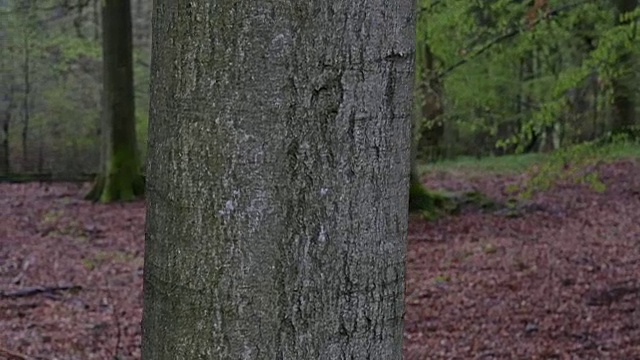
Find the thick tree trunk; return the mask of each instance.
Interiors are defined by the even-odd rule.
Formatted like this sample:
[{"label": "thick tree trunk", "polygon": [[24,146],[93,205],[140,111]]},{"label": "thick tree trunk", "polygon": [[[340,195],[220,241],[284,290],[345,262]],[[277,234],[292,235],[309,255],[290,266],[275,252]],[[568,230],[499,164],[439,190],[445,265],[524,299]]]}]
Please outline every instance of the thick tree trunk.
[{"label": "thick tree trunk", "polygon": [[123,200],[132,200],[142,195],[144,190],[144,184],[140,169],[137,147],[135,124],[135,109],[133,83],[132,50],[132,32],[130,0],[103,0],[102,5],[103,52],[103,107],[102,119],[103,123],[101,134],[103,146],[102,173],[98,177],[92,190],[87,197],[97,201],[107,202]]},{"label": "thick tree trunk", "polygon": [[356,0],[310,1],[198,0],[192,1],[156,0],[154,4],[152,77],[147,184],[148,213],[144,279],[143,359],[270,359],[368,359],[393,360],[402,359],[404,270],[407,223],[411,109],[414,53],[414,0]]}]

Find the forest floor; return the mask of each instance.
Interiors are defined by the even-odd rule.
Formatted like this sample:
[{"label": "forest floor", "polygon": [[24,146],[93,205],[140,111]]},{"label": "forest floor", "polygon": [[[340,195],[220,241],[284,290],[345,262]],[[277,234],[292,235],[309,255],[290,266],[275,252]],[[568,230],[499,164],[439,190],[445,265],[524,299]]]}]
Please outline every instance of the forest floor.
[{"label": "forest floor", "polygon": [[[631,159],[600,166],[599,170],[607,189],[599,193],[583,185],[561,184],[508,211],[471,209],[433,222],[412,219],[408,244],[405,337],[405,359],[640,359],[640,163]],[[87,185],[37,184],[0,184],[0,359],[115,359],[139,359],[144,229],[144,202],[104,205],[81,200]],[[522,181],[523,175],[487,175],[465,176],[444,172],[434,172],[424,179],[429,187],[456,191],[477,189],[500,201],[508,198],[511,185]]]}]

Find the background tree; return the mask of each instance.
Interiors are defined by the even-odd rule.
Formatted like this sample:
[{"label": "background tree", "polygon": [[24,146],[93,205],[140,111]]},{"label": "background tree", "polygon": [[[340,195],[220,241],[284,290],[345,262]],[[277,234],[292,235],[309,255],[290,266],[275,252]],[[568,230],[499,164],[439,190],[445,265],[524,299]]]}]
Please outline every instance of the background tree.
[{"label": "background tree", "polygon": [[402,359],[404,268],[407,213],[415,10],[413,1],[348,0],[301,2],[297,1],[203,0],[184,2],[161,0],[154,2],[151,120],[147,176],[148,210],[144,276],[143,359]]},{"label": "background tree", "polygon": [[[611,113],[616,84],[627,84],[625,94],[634,94],[632,66],[623,64],[624,56],[637,55],[639,48],[634,28],[639,12],[630,8],[620,9],[621,1],[602,1],[538,0],[531,2],[495,1],[479,2],[422,0],[418,31],[419,47],[428,44],[432,53],[441,63],[437,73],[443,84],[444,113],[441,117],[448,137],[446,142],[448,158],[460,155],[498,155],[526,150],[551,150],[558,147],[569,148],[579,143],[603,137],[616,126]],[[432,158],[424,151],[418,154],[421,161]],[[419,60],[417,73],[422,72],[427,63]],[[626,21],[615,21],[616,16],[622,12]],[[430,21],[420,21],[424,17]]]},{"label": "background tree", "polygon": [[144,181],[141,173],[136,141],[133,72],[132,39],[132,25],[130,0],[107,0],[102,2],[103,56],[103,101],[102,130],[103,146],[101,160],[103,167],[102,172],[98,176],[94,187],[88,195],[91,199],[106,202],[121,200],[131,200],[143,194],[144,190]]},{"label": "background tree", "polygon": [[[102,169],[100,165],[102,92],[103,87],[101,9],[103,1],[97,0],[63,1],[59,0],[5,0],[0,3],[0,30],[2,37],[0,44],[2,75],[0,83],[0,114],[8,114],[10,119],[6,133],[0,137],[4,151],[3,159],[9,158],[11,173],[0,166],[0,179],[47,179],[90,180]],[[150,50],[150,30],[151,0],[136,1],[136,16],[133,26],[134,40],[135,116],[140,160],[145,157],[148,102],[148,61]],[[28,94],[25,85],[25,43],[29,43],[28,52]],[[26,143],[22,138],[27,124]]]},{"label": "background tree", "polygon": [[[469,156],[479,157],[543,151],[559,154],[572,152],[583,143],[595,144],[607,139],[621,127],[629,127],[637,110],[637,61],[639,49],[637,35],[638,8],[626,11],[619,6],[633,2],[618,0],[581,1],[565,0],[508,1],[420,0],[418,13],[416,91],[415,95],[417,132],[415,151],[414,187],[422,196],[411,205],[422,203],[429,207],[436,201],[421,185],[421,176],[425,163]],[[101,1],[97,0],[6,0],[0,3],[0,21],[4,34],[2,59],[8,80],[0,84],[2,102],[0,110],[9,115],[10,123],[3,144],[13,177],[38,176],[71,179],[90,179],[107,166],[100,166],[102,69]],[[140,162],[146,159],[151,0],[136,0],[133,5],[135,123]],[[25,41],[28,41],[28,92],[25,84]],[[5,178],[9,170],[5,165],[0,171],[0,179]]]},{"label": "background tree", "polygon": [[[636,116],[636,103],[635,99],[638,87],[638,77],[636,74],[638,70],[637,56],[632,49],[628,49],[628,43],[639,45],[637,31],[634,25],[631,31],[626,33],[628,42],[621,52],[619,59],[619,73],[622,75],[613,81],[613,122],[612,127],[614,132],[632,134],[637,121]],[[630,14],[638,7],[638,0],[615,0],[616,12],[616,23],[622,25],[628,25],[636,21]]]}]

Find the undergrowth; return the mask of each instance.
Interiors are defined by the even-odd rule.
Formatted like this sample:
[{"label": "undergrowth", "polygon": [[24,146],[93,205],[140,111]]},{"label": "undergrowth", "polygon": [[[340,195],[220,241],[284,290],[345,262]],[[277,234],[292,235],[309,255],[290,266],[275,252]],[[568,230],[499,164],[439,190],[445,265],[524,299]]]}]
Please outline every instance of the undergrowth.
[{"label": "undergrowth", "polygon": [[[418,167],[422,173],[442,173],[455,177],[473,178],[480,176],[492,176],[526,174],[526,178],[521,184],[512,186],[509,191],[512,195],[512,205],[529,198],[536,192],[547,190],[560,183],[569,183],[586,184],[594,190],[599,192],[604,191],[606,187],[599,177],[598,169],[599,165],[625,159],[640,159],[640,143],[636,141],[630,141],[623,136],[617,136],[603,140],[583,143],[549,153],[523,154],[481,158],[462,157],[457,159],[439,162]],[[488,199],[475,194],[467,199],[462,196],[430,191],[431,208],[439,208],[443,210],[438,215],[455,213],[461,203],[465,203],[469,201],[476,203],[489,203]],[[430,218],[435,216],[431,213]]]},{"label": "undergrowth", "polygon": [[469,178],[476,176],[511,175],[527,173],[531,176],[528,185],[533,189],[544,190],[558,181],[567,180],[591,184],[598,190],[601,185],[597,177],[597,173],[593,171],[596,165],[624,159],[633,159],[640,158],[640,143],[636,141],[627,141],[622,135],[608,141],[596,141],[579,144],[553,152],[512,155],[480,158],[465,157],[424,165],[418,167],[421,173],[433,173],[437,172]]}]

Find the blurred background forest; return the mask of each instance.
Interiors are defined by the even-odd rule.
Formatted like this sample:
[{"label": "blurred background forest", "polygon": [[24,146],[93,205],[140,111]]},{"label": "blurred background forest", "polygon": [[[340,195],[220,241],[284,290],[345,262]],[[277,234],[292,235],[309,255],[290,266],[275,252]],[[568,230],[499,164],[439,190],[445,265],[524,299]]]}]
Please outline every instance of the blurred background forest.
[{"label": "blurred background forest", "polygon": [[[420,162],[432,162],[464,156],[484,157],[526,152],[548,152],[590,142],[608,141],[617,135],[633,137],[636,132],[639,56],[637,20],[640,13],[637,0],[576,1],[566,0],[515,1],[511,0],[419,0],[416,56],[416,155]],[[100,143],[102,88],[101,4],[99,0],[0,0],[0,175],[40,175],[60,179],[87,177],[100,172]],[[146,149],[149,97],[149,68],[151,45],[151,0],[131,0],[137,139],[142,160]]]},{"label": "blurred background forest", "polygon": [[[85,178],[100,171],[100,125],[102,109],[101,102],[103,89],[101,0],[0,0],[0,64],[2,76],[0,83],[0,122],[2,126],[0,153],[0,176],[10,174],[18,175],[33,174],[62,179]],[[144,154],[147,135],[149,87],[149,65],[151,45],[151,0],[133,0],[131,6],[132,16],[136,125],[140,151]]]}]

